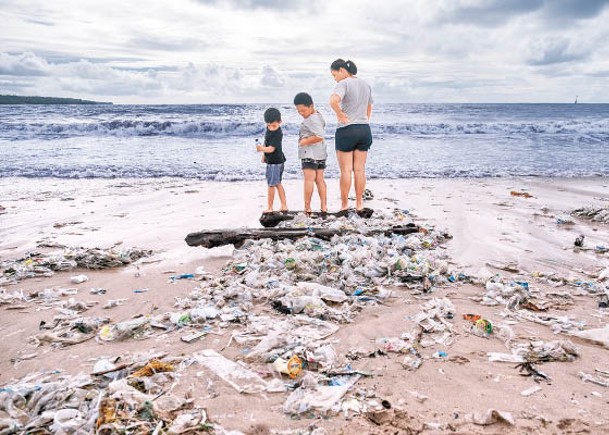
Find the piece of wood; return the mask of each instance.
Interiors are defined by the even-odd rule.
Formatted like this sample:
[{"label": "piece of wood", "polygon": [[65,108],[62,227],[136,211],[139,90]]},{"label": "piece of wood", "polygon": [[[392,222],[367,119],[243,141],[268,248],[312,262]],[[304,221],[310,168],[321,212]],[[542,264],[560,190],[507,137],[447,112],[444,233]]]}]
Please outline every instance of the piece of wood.
[{"label": "piece of wood", "polygon": [[[356,230],[346,229],[316,228],[270,228],[256,229],[244,228],[239,230],[225,229],[206,231],[202,231],[188,234],[185,239],[186,243],[190,246],[201,246],[207,248],[217,247],[232,244],[236,247],[240,246],[248,239],[258,240],[268,238],[273,240],[292,239],[292,240],[307,236],[314,237],[325,240],[329,240],[336,235],[342,235],[357,232]],[[366,235],[384,235],[399,234],[404,235],[414,233],[425,230],[412,223],[406,225],[390,227],[385,229],[372,230]]]},{"label": "piece of wood", "polygon": [[[294,219],[297,214],[304,213],[303,211],[290,211],[288,212],[281,212],[263,213],[260,218],[259,221],[264,228],[277,226],[281,222]],[[309,213],[309,216],[315,219],[325,219],[329,217],[348,217],[351,213],[356,214],[360,217],[366,219],[370,218],[374,212],[371,208],[363,208],[362,210],[358,211],[351,209],[334,212],[313,212]]]}]

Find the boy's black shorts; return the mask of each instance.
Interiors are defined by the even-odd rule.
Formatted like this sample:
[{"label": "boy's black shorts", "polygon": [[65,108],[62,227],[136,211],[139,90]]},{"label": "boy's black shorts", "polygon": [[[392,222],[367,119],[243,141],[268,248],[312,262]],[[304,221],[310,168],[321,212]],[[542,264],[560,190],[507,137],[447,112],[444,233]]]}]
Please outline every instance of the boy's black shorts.
[{"label": "boy's black shorts", "polygon": [[350,152],[356,150],[363,151],[367,151],[370,149],[372,142],[372,137],[369,124],[352,124],[347,126],[338,128],[335,135],[335,148],[337,151]]},{"label": "boy's black shorts", "polygon": [[322,170],[326,168],[326,160],[317,160],[306,158],[301,160],[302,164],[302,169],[304,169]]}]

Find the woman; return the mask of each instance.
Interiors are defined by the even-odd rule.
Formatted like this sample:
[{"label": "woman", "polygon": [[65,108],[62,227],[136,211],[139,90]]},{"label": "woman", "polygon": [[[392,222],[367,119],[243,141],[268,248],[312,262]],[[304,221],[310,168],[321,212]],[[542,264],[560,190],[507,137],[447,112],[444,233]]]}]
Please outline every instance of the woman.
[{"label": "woman", "polygon": [[360,213],[363,209],[363,196],[366,182],[365,167],[368,151],[372,143],[372,137],[369,124],[373,102],[370,85],[355,76],[358,72],[355,64],[349,60],[337,59],[330,65],[331,73],[337,84],[330,98],[330,106],[336,114],[338,125],[335,136],[335,148],[340,171],[341,211],[343,215],[347,213],[348,207],[348,195],[354,178],[356,198],[356,211]]}]

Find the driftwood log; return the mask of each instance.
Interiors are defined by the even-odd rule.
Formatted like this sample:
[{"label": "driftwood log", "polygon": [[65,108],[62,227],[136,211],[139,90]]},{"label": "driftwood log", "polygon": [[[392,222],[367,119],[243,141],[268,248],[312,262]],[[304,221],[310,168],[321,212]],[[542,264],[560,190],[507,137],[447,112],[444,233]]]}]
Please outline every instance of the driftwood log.
[{"label": "driftwood log", "polygon": [[[252,239],[256,240],[268,238],[273,240],[292,239],[292,240],[307,236],[314,237],[325,240],[329,240],[336,235],[342,235],[356,232],[355,230],[343,229],[317,228],[274,228],[252,229],[244,228],[239,230],[225,229],[197,232],[188,234],[185,239],[186,243],[190,246],[201,246],[207,248],[217,247],[232,244],[238,248],[248,239]],[[384,235],[399,234],[404,235],[414,233],[425,230],[412,223],[406,225],[368,231],[367,235]]]},{"label": "driftwood log", "polygon": [[[266,228],[277,226],[280,222],[294,219],[296,215],[304,212],[297,212],[292,211],[288,212],[281,212],[263,213],[259,220],[262,226]],[[309,214],[312,218],[320,218],[325,219],[332,216],[337,217],[346,217],[352,213],[356,214],[360,217],[365,219],[370,218],[374,212],[371,208],[364,208],[361,210],[357,211],[353,209],[345,210],[333,213],[329,212],[313,212]]]}]

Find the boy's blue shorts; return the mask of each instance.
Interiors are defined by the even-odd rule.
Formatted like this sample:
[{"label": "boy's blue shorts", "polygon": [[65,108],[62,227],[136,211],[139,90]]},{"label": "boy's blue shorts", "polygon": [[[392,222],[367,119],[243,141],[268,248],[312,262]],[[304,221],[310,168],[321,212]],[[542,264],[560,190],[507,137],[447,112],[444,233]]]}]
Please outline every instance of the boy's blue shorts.
[{"label": "boy's blue shorts", "polygon": [[271,187],[281,184],[284,167],[284,163],[279,164],[267,164],[266,169],[266,177],[268,186]]}]

